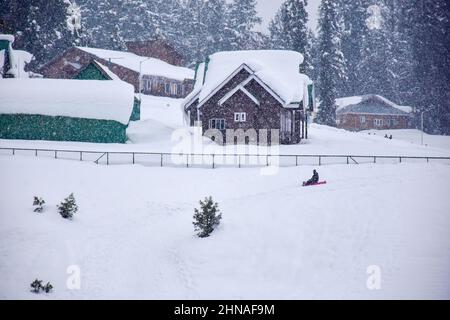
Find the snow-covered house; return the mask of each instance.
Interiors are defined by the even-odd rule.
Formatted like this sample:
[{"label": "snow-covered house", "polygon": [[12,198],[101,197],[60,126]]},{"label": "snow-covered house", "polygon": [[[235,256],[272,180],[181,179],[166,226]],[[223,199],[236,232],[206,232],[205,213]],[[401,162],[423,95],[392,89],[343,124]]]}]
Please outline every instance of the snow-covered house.
[{"label": "snow-covered house", "polygon": [[72,47],[46,64],[39,71],[47,78],[73,79],[82,70],[94,61],[94,60],[108,67],[120,79],[133,85],[135,89],[135,92],[139,92],[139,86],[141,86],[141,92],[145,94],[178,98],[183,98],[191,92],[193,87],[194,71],[188,68],[172,65],[160,59],[138,55],[132,52],[122,51],[117,51],[84,47]]},{"label": "snow-covered house", "polygon": [[313,106],[313,84],[308,76],[299,72],[300,66],[303,62],[303,56],[299,53],[291,51],[272,50],[220,52],[212,55],[203,63],[199,65],[196,71],[196,80],[193,92],[187,96],[182,105],[184,109],[186,122],[192,127],[201,123],[203,134],[209,129],[219,129],[226,140],[226,129],[255,129],[258,134],[261,129],[278,129],[280,133],[280,142],[285,144],[298,143],[301,139],[306,137],[306,111]]},{"label": "snow-covered house", "polygon": [[372,95],[357,96],[340,98],[336,100],[336,121],[337,127],[352,131],[358,131],[372,129],[404,129],[411,128],[413,119],[412,112],[412,108],[408,106],[400,106],[385,98],[379,95],[371,94]]},{"label": "snow-covered house", "polygon": [[13,49],[12,45],[13,45],[15,39],[13,35],[4,34],[0,34],[0,78],[26,78],[30,77],[30,73],[25,71],[26,65],[31,62],[33,56],[29,53],[25,51]]},{"label": "snow-covered house", "polygon": [[131,85],[122,81],[94,81],[47,79],[0,79],[0,138],[7,139],[78,141],[104,143],[126,143],[126,131],[133,109],[134,91]]},{"label": "snow-covered house", "polygon": [[[118,76],[113,73],[109,68],[94,60],[78,73],[74,78],[78,80],[110,80],[121,81]],[[140,111],[141,103],[137,96],[134,99],[133,111],[130,118],[131,121],[136,121],[140,120]]]}]

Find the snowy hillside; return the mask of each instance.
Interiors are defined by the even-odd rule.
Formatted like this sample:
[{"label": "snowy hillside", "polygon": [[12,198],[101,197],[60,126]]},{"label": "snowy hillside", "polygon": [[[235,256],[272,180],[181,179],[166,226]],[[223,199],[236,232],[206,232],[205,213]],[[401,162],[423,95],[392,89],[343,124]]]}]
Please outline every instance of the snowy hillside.
[{"label": "snowy hillside", "polygon": [[[16,156],[0,156],[2,200],[0,204],[0,298],[50,299],[55,298],[205,298],[289,298],[450,298],[450,244],[448,236],[450,225],[450,203],[447,195],[450,185],[450,166],[437,164],[366,165],[356,166],[339,165],[322,167],[319,172],[329,183],[323,187],[300,188],[299,181],[310,175],[313,167],[283,168],[277,176],[262,176],[257,169],[218,169],[214,171],[201,169],[151,168],[136,166],[99,166],[87,163]],[[199,199],[211,194],[219,204],[223,214],[222,226],[209,238],[201,239],[194,237],[192,222],[193,210]],[[73,221],[65,221],[57,214],[56,205],[73,191],[80,209]],[[368,266],[380,266],[382,274],[381,290],[369,291],[366,286]],[[52,294],[35,295],[29,292],[29,285],[37,277],[51,282],[55,288]],[[77,265],[81,272],[81,290],[66,289],[67,267]],[[42,214],[34,213],[31,204],[34,195],[43,196],[48,205]]]}]

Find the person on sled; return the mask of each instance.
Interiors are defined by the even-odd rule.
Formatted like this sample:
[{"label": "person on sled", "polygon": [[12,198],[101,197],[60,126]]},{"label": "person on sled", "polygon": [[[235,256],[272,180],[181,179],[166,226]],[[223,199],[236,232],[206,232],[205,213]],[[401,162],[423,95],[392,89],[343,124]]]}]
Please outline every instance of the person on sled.
[{"label": "person on sled", "polygon": [[317,184],[319,181],[319,175],[316,170],[313,170],[313,175],[311,179],[310,179],[305,183],[303,184],[306,186],[314,184]]}]

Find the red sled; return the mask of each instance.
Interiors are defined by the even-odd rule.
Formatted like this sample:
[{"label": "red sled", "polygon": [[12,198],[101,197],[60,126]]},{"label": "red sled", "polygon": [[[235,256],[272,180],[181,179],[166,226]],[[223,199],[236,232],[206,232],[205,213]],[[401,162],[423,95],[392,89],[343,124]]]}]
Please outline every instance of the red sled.
[{"label": "red sled", "polygon": [[310,184],[305,183],[307,182],[303,182],[303,186],[302,184],[303,187],[308,186],[312,186],[323,185],[327,183],[326,181],[321,181],[321,182]]}]

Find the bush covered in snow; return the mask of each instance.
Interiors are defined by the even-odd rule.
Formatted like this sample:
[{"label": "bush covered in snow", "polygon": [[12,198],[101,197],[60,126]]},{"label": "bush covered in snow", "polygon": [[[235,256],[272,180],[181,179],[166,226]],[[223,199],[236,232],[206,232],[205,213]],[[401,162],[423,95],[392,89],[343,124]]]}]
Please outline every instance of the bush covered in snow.
[{"label": "bush covered in snow", "polygon": [[48,283],[44,286],[42,283],[42,280],[35,279],[30,285],[32,289],[31,291],[34,293],[38,294],[39,293],[42,291],[48,293],[52,291],[53,287],[50,282],[46,282]]},{"label": "bush covered in snow", "polygon": [[67,219],[71,219],[73,218],[73,214],[77,212],[78,211],[78,207],[75,199],[73,193],[71,193],[68,198],[65,198],[64,200],[58,207],[59,212],[63,218]]},{"label": "bush covered in snow", "polygon": [[34,212],[39,212],[39,213],[43,211],[43,205],[45,204],[45,200],[44,199],[40,197],[34,196],[33,206],[37,206],[36,207],[34,210]]},{"label": "bush covered in snow", "polygon": [[200,201],[200,209],[195,209],[194,219],[193,223],[198,236],[202,238],[209,236],[220,223],[221,218],[221,214],[218,208],[218,203],[215,203],[212,199],[212,197],[207,197],[204,201]]}]

